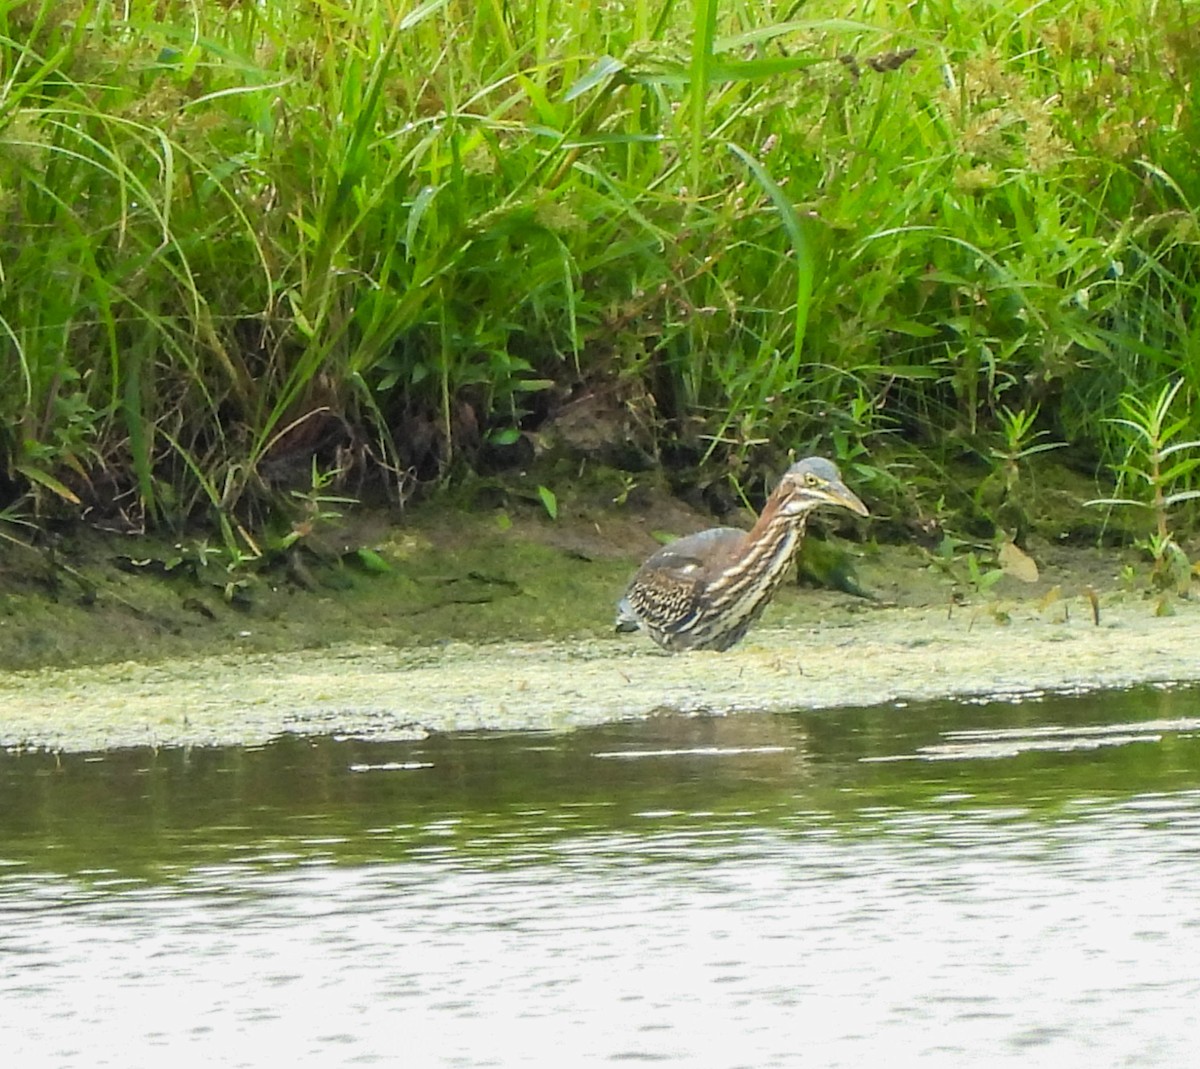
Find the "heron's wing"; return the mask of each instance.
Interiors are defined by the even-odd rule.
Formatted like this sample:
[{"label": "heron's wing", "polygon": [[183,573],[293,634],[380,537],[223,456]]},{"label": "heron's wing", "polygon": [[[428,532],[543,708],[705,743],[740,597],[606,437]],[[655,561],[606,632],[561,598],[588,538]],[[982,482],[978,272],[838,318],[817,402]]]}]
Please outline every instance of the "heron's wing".
[{"label": "heron's wing", "polygon": [[721,571],[726,560],[740,544],[746,532],[732,528],[715,528],[687,536],[669,544],[656,552],[643,564],[632,580],[621,603],[618,628],[623,617],[632,620],[646,616],[664,625],[690,619],[700,606],[703,593],[713,576]]},{"label": "heron's wing", "polygon": [[690,579],[705,582],[713,572],[720,571],[728,558],[744,539],[746,532],[736,528],[720,527],[706,530],[677,539],[655,552],[643,565],[640,574],[650,571],[677,575],[681,581]]}]

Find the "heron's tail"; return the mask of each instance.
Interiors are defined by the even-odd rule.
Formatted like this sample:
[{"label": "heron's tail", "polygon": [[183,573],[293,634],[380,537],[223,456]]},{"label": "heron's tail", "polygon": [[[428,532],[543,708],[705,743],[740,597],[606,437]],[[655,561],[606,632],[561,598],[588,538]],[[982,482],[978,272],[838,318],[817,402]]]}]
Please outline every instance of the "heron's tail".
[{"label": "heron's tail", "polygon": [[639,629],[641,625],[640,621],[632,609],[627,598],[622,598],[617,607],[617,612],[614,629],[618,632],[631,632]]}]

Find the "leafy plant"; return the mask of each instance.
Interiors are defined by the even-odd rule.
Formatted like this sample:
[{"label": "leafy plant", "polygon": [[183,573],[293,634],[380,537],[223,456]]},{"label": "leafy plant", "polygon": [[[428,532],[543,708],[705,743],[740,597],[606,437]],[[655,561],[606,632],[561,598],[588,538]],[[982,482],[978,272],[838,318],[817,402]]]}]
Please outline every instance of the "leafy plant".
[{"label": "leafy plant", "polygon": [[342,518],[341,507],[355,504],[355,498],[328,493],[329,487],[344,473],[339,469],[320,471],[314,458],[311,466],[310,485],[306,490],[293,490],[290,495],[299,510],[299,515],[293,520],[289,531],[274,542],[271,548],[277,551],[285,551],[311,537],[325,527]]},{"label": "leafy plant", "polygon": [[[793,449],[831,450],[882,489],[891,468],[909,473],[888,495],[939,493],[961,443],[1001,429],[991,457],[1007,482],[1031,454],[1051,447],[1042,425],[1120,465],[1128,444],[1095,414],[1170,377],[1200,390],[1200,336],[1188,312],[1200,299],[1200,181],[1193,159],[1199,129],[1182,72],[1193,69],[1197,30],[1171,6],[1066,0],[1034,19],[1018,0],[862,5],[855,19],[831,0],[745,4],[651,0],[587,4],[415,3],[125,4],[41,1],[0,6],[0,471],[11,501],[31,492],[58,512],[122,510],[132,527],[212,524],[229,553],[252,557],[293,487],[273,473],[352,464],[403,500],[415,482],[438,484],[535,432],[565,395],[596,385],[642,399],[661,455],[743,475]],[[1200,417],[1186,415],[1179,440],[1200,438]]]},{"label": "leafy plant", "polygon": [[1140,496],[1112,496],[1088,501],[1088,505],[1128,508],[1151,513],[1155,527],[1144,542],[1155,562],[1155,573],[1163,583],[1172,583],[1179,570],[1180,557],[1187,561],[1171,530],[1171,510],[1179,504],[1200,498],[1200,489],[1190,488],[1191,476],[1200,466],[1200,455],[1194,453],[1200,446],[1200,439],[1179,440],[1190,425],[1190,415],[1172,415],[1172,407],[1183,385],[1182,378],[1164,384],[1157,396],[1147,399],[1127,393],[1120,398],[1121,416],[1110,418],[1106,421],[1124,430],[1128,442],[1125,458],[1117,467],[1117,494],[1129,487]]},{"label": "leafy plant", "polygon": [[1058,441],[1042,441],[1050,432],[1035,429],[1040,412],[1039,408],[1013,410],[1002,405],[996,416],[1002,441],[988,450],[988,458],[996,466],[980,483],[974,494],[975,502],[997,526],[1020,530],[1028,525],[1033,506],[1028,483],[1022,484],[1022,468],[1029,457],[1064,447],[1065,443]]},{"label": "leafy plant", "polygon": [[[1002,568],[994,564],[988,565],[974,547],[948,534],[941,541],[930,557],[931,563],[956,585],[966,586],[979,596],[985,595],[1006,574]],[[959,560],[965,561],[965,579],[958,566]],[[957,552],[964,548],[968,550],[964,558],[956,556]]]},{"label": "leafy plant", "polygon": [[979,595],[983,595],[1002,578],[1004,574],[1003,570],[997,567],[986,567],[974,551],[969,551],[966,559],[969,582],[972,589]]},{"label": "leafy plant", "polygon": [[10,505],[0,510],[0,539],[25,549],[32,549],[32,544],[20,535],[19,531],[31,537],[37,532],[37,525],[32,519],[22,513],[16,505]]},{"label": "leafy plant", "polygon": [[1003,444],[992,449],[992,456],[1003,462],[1010,484],[1016,481],[1019,462],[1031,456],[1064,447],[1065,443],[1058,441],[1046,442],[1037,440],[1047,436],[1049,432],[1034,429],[1041,409],[1035,406],[1032,410],[1021,409],[1015,412],[1006,406],[1002,406],[998,415]]}]

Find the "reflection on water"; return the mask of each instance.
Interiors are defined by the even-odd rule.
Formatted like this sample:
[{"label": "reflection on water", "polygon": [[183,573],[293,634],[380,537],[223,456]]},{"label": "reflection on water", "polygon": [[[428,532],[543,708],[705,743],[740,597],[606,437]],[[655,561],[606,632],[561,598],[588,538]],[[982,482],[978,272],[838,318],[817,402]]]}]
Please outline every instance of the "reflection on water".
[{"label": "reflection on water", "polygon": [[0,757],[0,1007],[6,1064],[22,1066],[265,1065],[557,1066],[650,1061],[689,1067],[923,1065],[1192,1066],[1200,1030],[1200,692],[1178,689],[1031,701],[717,718],[665,718],[562,735],[443,736],[407,744],[285,739],[264,748]]}]

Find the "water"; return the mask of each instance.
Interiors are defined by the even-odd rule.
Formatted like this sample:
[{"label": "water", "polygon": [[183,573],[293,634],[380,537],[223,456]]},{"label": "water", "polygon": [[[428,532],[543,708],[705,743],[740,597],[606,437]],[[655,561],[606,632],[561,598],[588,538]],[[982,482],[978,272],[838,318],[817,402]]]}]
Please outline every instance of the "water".
[{"label": "water", "polygon": [[289,737],[260,748],[0,756],[0,1025],[6,1066],[219,1066],[582,1066],[648,1062],[691,1069],[787,1066],[1193,1066],[1200,1043],[1200,690],[1150,689],[1043,700],[704,718],[666,717],[563,734],[448,735],[408,744]]}]

